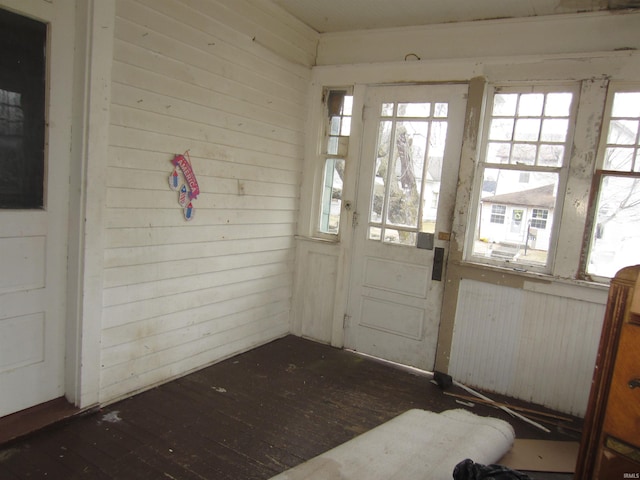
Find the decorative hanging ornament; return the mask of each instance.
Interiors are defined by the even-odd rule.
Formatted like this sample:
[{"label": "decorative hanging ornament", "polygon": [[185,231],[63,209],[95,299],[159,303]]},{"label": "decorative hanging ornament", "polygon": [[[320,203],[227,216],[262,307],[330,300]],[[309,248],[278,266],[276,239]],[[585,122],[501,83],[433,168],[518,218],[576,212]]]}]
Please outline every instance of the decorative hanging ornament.
[{"label": "decorative hanging ornament", "polygon": [[171,161],[174,168],[168,179],[171,190],[178,191],[178,203],[183,210],[184,218],[188,221],[192,220],[195,213],[195,209],[193,205],[192,200],[196,199],[200,192],[199,186],[191,164],[188,151],[183,155],[175,155]]},{"label": "decorative hanging ornament", "polygon": [[171,174],[170,173],[169,180],[169,185],[172,190],[177,191],[179,187],[180,183],[180,176],[178,171],[178,167],[176,166]]},{"label": "decorative hanging ornament", "polygon": [[190,203],[184,208],[184,216],[187,221],[188,221],[192,220],[195,214],[195,210],[193,207],[192,202],[188,202]]},{"label": "decorative hanging ornament", "polygon": [[183,185],[180,189],[179,195],[178,202],[181,207],[185,207],[187,203],[187,189],[185,185]]},{"label": "decorative hanging ornament", "polygon": [[186,158],[188,157],[188,151],[184,153],[187,155],[187,157],[184,155],[176,155],[172,161],[173,165],[180,168],[189,188],[189,199],[196,199],[200,192],[198,182],[192,167],[190,159]]}]

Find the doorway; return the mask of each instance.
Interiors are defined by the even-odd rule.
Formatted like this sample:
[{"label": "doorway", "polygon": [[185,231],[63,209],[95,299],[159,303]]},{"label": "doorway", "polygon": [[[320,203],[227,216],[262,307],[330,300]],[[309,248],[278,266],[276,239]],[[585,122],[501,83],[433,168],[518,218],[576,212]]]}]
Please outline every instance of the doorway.
[{"label": "doorway", "polygon": [[369,88],[365,100],[365,110],[353,244],[353,256],[345,333],[345,347],[384,359],[431,371],[434,366],[447,258],[455,199],[466,103],[467,85],[444,85],[382,86]]}]

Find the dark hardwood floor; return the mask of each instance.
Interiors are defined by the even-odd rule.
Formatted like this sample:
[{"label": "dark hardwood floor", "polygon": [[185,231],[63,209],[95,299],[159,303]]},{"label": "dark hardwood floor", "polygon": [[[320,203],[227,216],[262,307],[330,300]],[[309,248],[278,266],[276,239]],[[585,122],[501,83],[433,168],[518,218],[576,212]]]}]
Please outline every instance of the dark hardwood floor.
[{"label": "dark hardwood floor", "polygon": [[[35,478],[60,479],[266,479],[346,441],[412,408],[440,411],[462,407],[424,376],[355,354],[291,336],[289,336],[91,413],[75,417],[0,446],[0,480]],[[538,438],[579,441],[579,419],[545,433],[492,407],[476,405],[471,412],[503,418],[513,425],[518,438]],[[530,474],[535,480],[570,479],[572,475]],[[528,404],[491,395],[497,401],[508,401],[515,406]]]}]

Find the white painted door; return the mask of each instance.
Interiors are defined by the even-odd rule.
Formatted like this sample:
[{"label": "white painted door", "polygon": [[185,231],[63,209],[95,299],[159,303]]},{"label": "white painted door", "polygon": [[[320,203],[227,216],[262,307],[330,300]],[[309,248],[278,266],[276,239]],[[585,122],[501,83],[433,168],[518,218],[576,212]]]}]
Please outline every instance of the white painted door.
[{"label": "white painted door", "polygon": [[354,248],[345,336],[345,347],[381,358],[428,370],[433,370],[440,317],[446,260],[453,215],[467,91],[467,85],[426,85],[422,86],[389,86],[369,88],[365,102],[364,128],[354,234]]},{"label": "white painted door", "polygon": [[[13,129],[0,128],[0,149],[3,172],[12,171],[11,175],[2,178],[2,206],[0,216],[0,417],[64,395],[65,342],[68,215],[70,153],[70,82],[73,69],[67,60],[72,49],[64,41],[73,25],[73,2],[59,8],[45,2],[25,4],[25,15],[49,25],[47,53],[51,65],[45,69],[49,91],[44,97],[47,120],[46,139],[39,148],[44,150],[44,167],[37,182],[32,182],[25,188],[18,175],[30,178],[31,173],[14,167],[14,162],[21,163],[28,154],[20,145],[38,142],[26,132],[24,137],[15,133],[34,131],[36,122],[27,111],[34,94],[23,89],[20,78],[7,80],[7,71],[3,71],[0,93],[5,101],[4,116],[22,123]],[[36,201],[12,202],[9,194],[14,190],[20,196],[41,195]],[[58,12],[64,12],[67,25],[60,25]],[[7,115],[8,105],[15,111]],[[41,187],[42,193],[35,193]]]}]

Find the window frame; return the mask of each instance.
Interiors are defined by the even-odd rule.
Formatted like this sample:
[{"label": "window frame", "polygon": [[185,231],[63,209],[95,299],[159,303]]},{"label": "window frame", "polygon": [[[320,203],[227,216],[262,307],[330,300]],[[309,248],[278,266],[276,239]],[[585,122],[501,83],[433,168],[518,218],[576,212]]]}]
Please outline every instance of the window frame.
[{"label": "window frame", "polygon": [[[470,212],[465,237],[465,244],[462,261],[487,267],[506,268],[520,272],[551,275],[555,268],[555,259],[562,227],[561,223],[567,188],[572,152],[571,148],[576,131],[576,124],[579,112],[581,81],[559,81],[549,82],[497,82],[487,84],[484,99],[484,108],[478,154],[474,167],[473,184],[469,200]],[[534,173],[553,173],[557,175],[554,212],[550,219],[547,219],[547,229],[551,228],[546,261],[544,265],[525,264],[486,255],[474,254],[474,242],[483,240],[479,236],[480,220],[480,210],[482,206],[482,188],[486,169],[505,170]],[[490,162],[486,161],[488,155],[490,127],[493,116],[493,99],[497,93],[515,93],[519,94],[538,93],[557,93],[569,93],[573,95],[570,107],[569,119],[561,165],[553,167],[548,166]]]},{"label": "window frame", "polygon": [[[354,102],[354,89],[352,85],[330,86],[324,85],[322,89],[322,101],[321,117],[319,121],[319,127],[316,154],[317,161],[316,165],[317,177],[316,183],[317,193],[311,220],[311,229],[313,237],[334,242],[339,241],[343,225],[343,212],[345,208],[344,199],[344,190],[346,182],[346,173],[350,155],[351,139],[353,133],[354,107],[353,102],[350,118],[351,126],[349,135],[331,135],[331,117],[328,102],[332,91],[340,91],[345,92],[345,96],[351,96]],[[329,160],[342,160],[344,164],[344,172],[342,196],[337,232],[326,232],[321,229],[324,216],[324,211],[326,184],[326,167]],[[339,138],[344,138],[343,142],[344,152],[328,153],[327,145],[330,137]]]},{"label": "window frame", "polygon": [[[611,122],[614,99],[616,93],[635,92],[640,92],[640,82],[610,81],[607,88],[606,99],[604,103],[602,122],[597,149],[594,170],[592,177],[592,184],[587,212],[579,273],[579,278],[592,282],[608,284],[611,278],[593,273],[588,271],[594,240],[602,237],[602,232],[598,227],[598,208],[605,178],[610,177],[640,179],[640,168],[636,171],[613,170],[604,168],[610,126]],[[640,162],[640,145],[636,142],[636,162]]]}]

